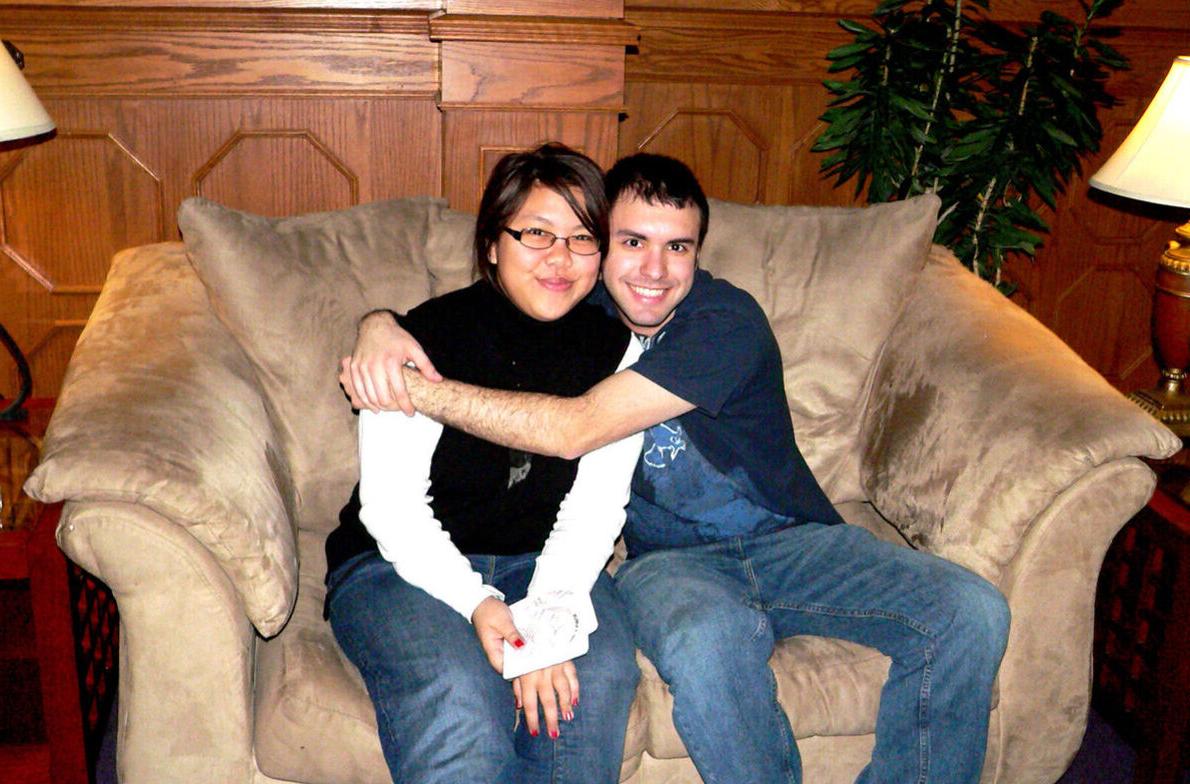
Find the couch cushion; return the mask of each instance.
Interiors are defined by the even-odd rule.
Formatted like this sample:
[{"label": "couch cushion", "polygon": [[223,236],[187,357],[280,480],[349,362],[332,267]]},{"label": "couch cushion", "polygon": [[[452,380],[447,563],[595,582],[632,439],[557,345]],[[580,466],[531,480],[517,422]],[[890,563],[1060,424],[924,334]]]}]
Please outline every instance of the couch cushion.
[{"label": "couch cushion", "polygon": [[940,203],[932,194],[864,208],[747,205],[711,200],[709,232],[700,257],[704,268],[748,290],[756,297],[771,322],[783,356],[786,389],[799,447],[830,498],[837,503],[865,498],[859,479],[858,432],[869,379],[878,355],[929,252]]},{"label": "couch cushion", "polygon": [[[255,713],[257,763],[266,775],[284,780],[324,782],[328,784],[387,784],[389,779],[380,747],[373,708],[357,670],[340,651],[321,612],[325,590],[320,577],[323,567],[322,534],[299,532],[299,547],[303,574],[293,618],[282,635],[262,645],[258,653]],[[792,719],[796,736],[872,733],[880,689],[887,674],[888,658],[869,648],[833,640],[803,636],[780,643],[770,663],[778,674],[779,697]],[[672,698],[649,661],[638,653],[643,676],[631,712],[625,747],[626,772],[631,772],[644,748],[656,758],[688,757],[672,723]]]},{"label": "couch cushion", "polygon": [[[265,392],[267,406],[293,479],[292,513],[299,528],[325,530],[332,527],[358,476],[354,418],[336,379],[338,359],[352,350],[358,318],[372,308],[389,307],[402,312],[450,286],[465,285],[470,279],[472,218],[449,214],[440,200],[410,199],[372,203],[341,211],[273,219],[234,210],[194,197],[181,204],[178,218],[186,246],[216,313],[247,354]],[[427,247],[436,250],[432,272],[428,263]]]},{"label": "couch cushion", "polygon": [[[259,652],[256,688],[256,756],[262,771],[274,778],[344,784],[389,781],[381,752],[373,709],[357,670],[340,651],[321,612],[325,591],[321,577],[325,567],[321,533],[299,532],[302,578],[294,616],[283,634],[263,645]],[[779,642],[769,662],[777,675],[778,698],[790,717],[796,737],[862,735],[874,732],[880,692],[888,672],[889,659],[875,650],[843,641],[805,636]],[[625,747],[625,776],[636,770],[642,750],[658,760],[688,756],[672,723],[672,697],[650,662],[638,653],[643,676],[630,715]],[[867,504],[853,503],[839,507],[844,518],[896,541],[896,532]]]},{"label": "couch cushion", "polygon": [[289,482],[274,445],[251,364],[210,309],[208,299],[180,243],[164,243],[128,249],[115,256],[104,287],[72,357],[66,380],[43,444],[41,462],[24,487],[28,493],[43,501],[115,501],[143,505],[182,527],[207,548],[234,583],[245,613],[262,635],[276,634],[289,616],[297,589],[298,563],[282,490]]}]

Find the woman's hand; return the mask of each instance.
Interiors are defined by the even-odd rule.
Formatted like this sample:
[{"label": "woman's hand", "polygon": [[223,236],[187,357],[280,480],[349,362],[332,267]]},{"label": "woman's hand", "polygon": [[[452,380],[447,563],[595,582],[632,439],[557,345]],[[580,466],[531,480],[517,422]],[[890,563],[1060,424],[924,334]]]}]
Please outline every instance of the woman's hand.
[{"label": "woman's hand", "polygon": [[497,673],[503,673],[503,644],[505,640],[518,649],[524,645],[524,641],[514,624],[511,612],[505,603],[494,597],[489,597],[481,601],[472,614],[472,622],[475,632],[490,663]]},{"label": "woman's hand", "polygon": [[408,362],[413,363],[424,377],[432,381],[441,381],[440,376],[418,342],[405,330],[399,326],[388,312],[378,311],[368,315],[361,321],[353,355],[342,359],[339,380],[355,408],[376,411],[398,409],[411,416],[415,411],[403,378],[402,367]]},{"label": "woman's hand", "polygon": [[544,717],[549,738],[559,738],[559,716],[566,721],[572,720],[579,697],[579,684],[575,667],[570,660],[555,665],[527,673],[512,680],[517,706],[523,707],[524,720],[531,735],[536,737],[539,732],[539,706]]}]

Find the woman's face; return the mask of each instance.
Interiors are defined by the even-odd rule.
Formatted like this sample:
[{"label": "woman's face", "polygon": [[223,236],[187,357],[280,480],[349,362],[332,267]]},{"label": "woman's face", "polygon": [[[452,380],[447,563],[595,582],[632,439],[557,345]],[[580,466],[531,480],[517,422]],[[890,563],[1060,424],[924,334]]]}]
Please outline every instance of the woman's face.
[{"label": "woman's face", "polygon": [[[501,232],[498,242],[492,246],[488,261],[496,265],[496,277],[505,294],[522,312],[540,321],[552,321],[564,316],[592,290],[599,272],[601,254],[581,255],[572,253],[561,238],[548,249],[537,250],[526,247],[506,232]],[[541,229],[562,238],[578,234],[590,234],[564,198],[555,191],[540,185],[534,185],[521,207],[509,221],[507,227],[514,230]]]}]

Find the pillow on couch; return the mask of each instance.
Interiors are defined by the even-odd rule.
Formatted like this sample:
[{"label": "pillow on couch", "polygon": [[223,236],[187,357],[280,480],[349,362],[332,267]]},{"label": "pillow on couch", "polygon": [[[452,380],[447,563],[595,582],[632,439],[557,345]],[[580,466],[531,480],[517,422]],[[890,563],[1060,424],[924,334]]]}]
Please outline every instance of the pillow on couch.
[{"label": "pillow on couch", "polygon": [[[470,282],[470,238],[474,219],[448,211],[442,201],[425,198],[375,202],[340,211],[273,219],[234,210],[201,198],[190,198],[179,207],[178,220],[188,252],[216,313],[249,357],[265,393],[267,407],[291,473],[294,497],[289,505],[299,529],[328,530],[337,522],[337,515],[358,476],[354,416],[337,380],[338,360],[352,350],[359,316],[372,309],[384,307],[404,312],[432,295]],[[432,272],[426,255],[429,246],[436,252]]]},{"label": "pillow on couch", "polygon": [[709,230],[700,258],[704,268],[752,292],[769,318],[782,353],[786,390],[799,446],[827,495],[835,504],[867,497],[860,484],[858,442],[860,418],[874,364],[928,255],[940,205],[937,196],[927,195],[863,208],[743,205],[711,199]]}]

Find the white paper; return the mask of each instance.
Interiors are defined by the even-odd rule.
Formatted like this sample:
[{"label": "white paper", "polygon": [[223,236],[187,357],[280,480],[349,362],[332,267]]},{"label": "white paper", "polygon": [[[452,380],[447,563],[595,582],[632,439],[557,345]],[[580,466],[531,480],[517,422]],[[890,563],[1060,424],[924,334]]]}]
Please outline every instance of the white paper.
[{"label": "white paper", "polygon": [[505,641],[504,652],[503,678],[512,679],[528,672],[573,659],[585,654],[589,648],[589,634],[597,628],[595,613],[588,594],[557,591],[521,600],[510,606],[514,623],[526,643],[522,648],[515,648]]}]

